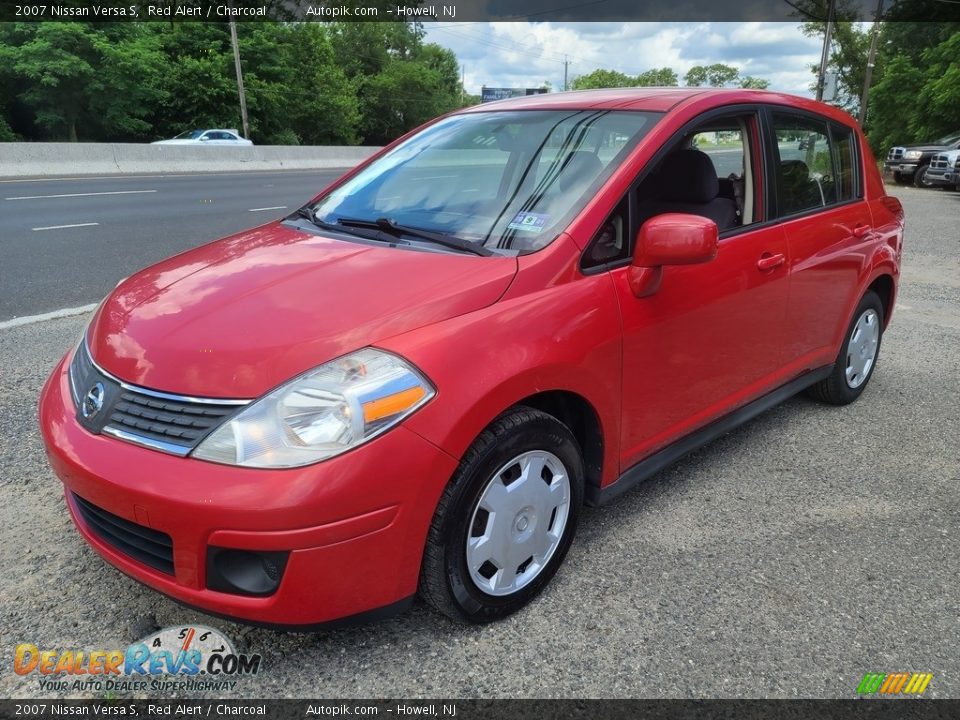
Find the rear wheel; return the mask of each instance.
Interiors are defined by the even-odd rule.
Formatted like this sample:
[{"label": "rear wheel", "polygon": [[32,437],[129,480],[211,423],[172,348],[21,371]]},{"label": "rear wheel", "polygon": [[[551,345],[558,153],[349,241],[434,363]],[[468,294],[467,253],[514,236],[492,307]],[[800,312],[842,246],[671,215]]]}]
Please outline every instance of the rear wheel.
[{"label": "rear wheel", "polygon": [[858,398],[865,388],[873,374],[879,354],[882,337],[884,310],[878,295],[872,291],[868,291],[861,300],[850,323],[844,343],[829,376],[808,389],[808,394],[821,401],[836,405],[849,404]]},{"label": "rear wheel", "polygon": [[548,414],[520,406],[498,418],[471,446],[441,499],[429,531],[420,580],[420,595],[434,608],[456,620],[479,623],[500,619],[523,607],[539,593],[557,571],[572,541],[583,500],[583,463],[577,442],[567,427]]}]

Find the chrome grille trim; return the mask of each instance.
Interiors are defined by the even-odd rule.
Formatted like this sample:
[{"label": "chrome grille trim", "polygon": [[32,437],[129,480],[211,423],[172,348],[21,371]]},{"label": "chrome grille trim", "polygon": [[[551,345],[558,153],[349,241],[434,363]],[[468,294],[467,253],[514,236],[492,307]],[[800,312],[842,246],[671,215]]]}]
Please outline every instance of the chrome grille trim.
[{"label": "chrome grille trim", "polygon": [[134,434],[111,426],[104,427],[103,433],[128,442],[179,456],[184,457],[192,451],[192,447],[186,447],[173,444]]},{"label": "chrome grille trim", "polygon": [[189,455],[206,437],[252,401],[244,399],[201,398],[153,390],[127,383],[102,368],[93,360],[85,340],[78,345],[69,367],[69,379],[74,402],[79,411],[83,388],[95,382],[100,382],[107,387],[107,400],[97,418],[83,418],[78,411],[77,419],[84,428],[91,433],[108,435],[123,441],[182,457]]}]

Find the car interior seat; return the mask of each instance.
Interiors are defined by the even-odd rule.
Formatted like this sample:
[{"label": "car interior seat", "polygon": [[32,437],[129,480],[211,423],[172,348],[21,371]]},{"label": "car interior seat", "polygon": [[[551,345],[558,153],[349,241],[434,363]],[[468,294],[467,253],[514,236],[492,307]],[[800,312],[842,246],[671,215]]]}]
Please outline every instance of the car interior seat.
[{"label": "car interior seat", "polygon": [[713,163],[707,153],[690,148],[675,151],[665,158],[656,176],[657,196],[641,198],[639,209],[640,223],[656,215],[673,212],[693,214],[709,218],[716,223],[720,231],[738,225],[737,203],[734,199],[720,196],[720,184]]},{"label": "car interior seat", "polygon": [[809,168],[806,163],[800,160],[783,160],[780,165],[780,169],[783,191],[782,199],[785,212],[793,212],[823,205],[823,199],[817,182],[811,179]]}]

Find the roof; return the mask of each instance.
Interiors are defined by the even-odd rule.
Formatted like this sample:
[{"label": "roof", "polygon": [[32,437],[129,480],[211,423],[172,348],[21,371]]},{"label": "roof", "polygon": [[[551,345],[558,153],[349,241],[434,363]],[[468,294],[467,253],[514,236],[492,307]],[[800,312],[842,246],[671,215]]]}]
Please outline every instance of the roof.
[{"label": "roof", "polygon": [[654,111],[666,111],[682,101],[699,94],[710,91],[704,88],[645,87],[641,88],[620,88],[574,91],[558,93],[547,93],[507,99],[470,107],[466,111],[529,109],[624,109]]},{"label": "roof", "polygon": [[773,91],[731,88],[687,87],[641,87],[637,88],[617,88],[540,94],[508,99],[471,106],[460,111],[464,113],[509,110],[534,110],[613,109],[658,112],[668,112],[681,104],[694,104],[702,110],[715,106],[743,103],[764,103],[788,106],[812,111],[854,126],[856,121],[840,109],[811,99]]}]

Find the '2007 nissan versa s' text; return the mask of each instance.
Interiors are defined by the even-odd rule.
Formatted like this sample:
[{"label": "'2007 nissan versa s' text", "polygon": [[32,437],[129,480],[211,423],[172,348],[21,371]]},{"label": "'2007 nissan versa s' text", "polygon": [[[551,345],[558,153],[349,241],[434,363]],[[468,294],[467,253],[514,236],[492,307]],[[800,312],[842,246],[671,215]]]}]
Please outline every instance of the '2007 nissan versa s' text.
[{"label": "'2007 nissan versa s' text", "polygon": [[104,300],[81,339],[54,370],[41,395],[40,422],[52,465],[65,485],[68,507],[81,534],[108,562],[153,588],[206,611],[275,626],[311,626],[352,617],[369,618],[406,607],[416,593],[451,617],[477,622],[499,619],[530,601],[552,578],[570,546],[582,505],[605,503],[687,452],[803,389],[829,404],[855,401],[870,380],[896,297],[903,232],[902,205],[885,193],[876,164],[854,120],[832,107],[791,96],[757,91],[652,88],[541,95],[473,107],[441,118],[401,139],[341,179],[296,214],[178,255],[126,279]]}]

